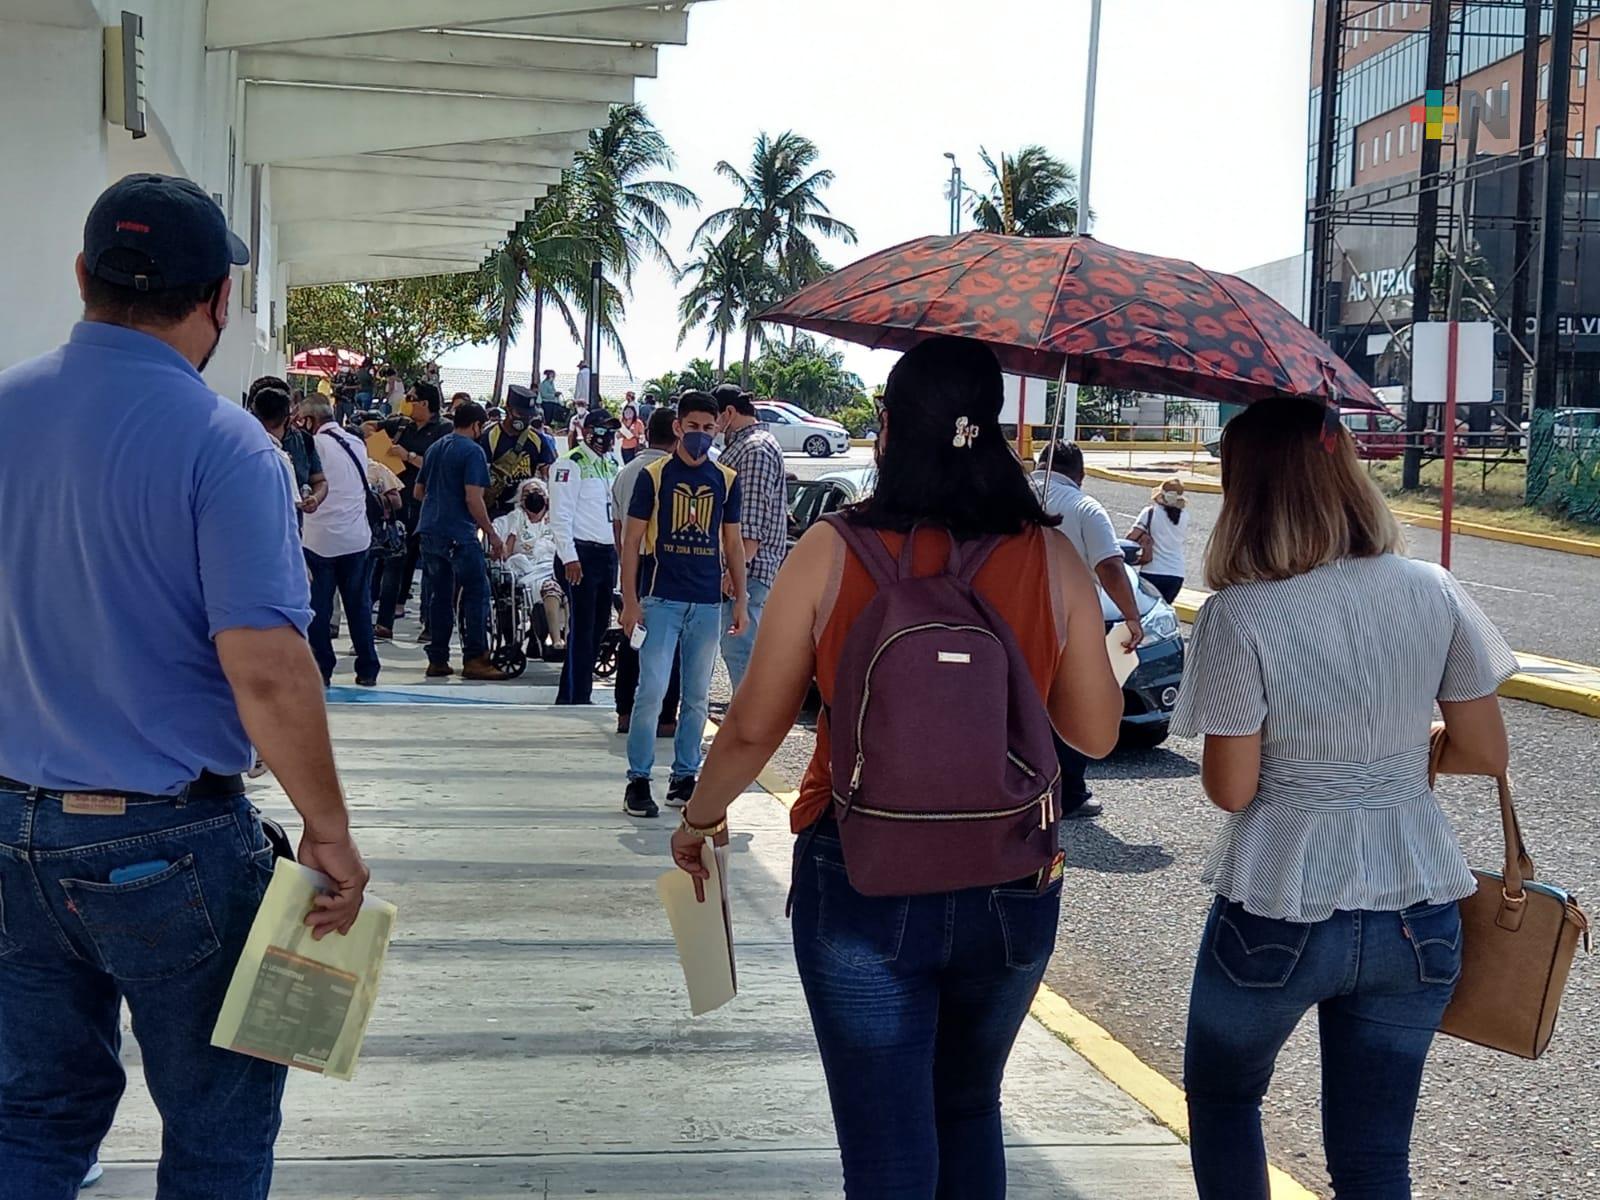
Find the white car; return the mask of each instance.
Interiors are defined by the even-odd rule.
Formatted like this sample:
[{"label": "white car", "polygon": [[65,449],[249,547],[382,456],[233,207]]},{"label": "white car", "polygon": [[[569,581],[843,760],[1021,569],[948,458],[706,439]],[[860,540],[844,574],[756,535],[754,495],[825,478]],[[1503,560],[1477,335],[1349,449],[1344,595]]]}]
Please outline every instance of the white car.
[{"label": "white car", "polygon": [[841,424],[821,417],[816,417],[793,405],[775,401],[759,401],[756,406],[757,417],[764,423],[786,453],[805,453],[815,458],[826,458],[836,454],[844,454],[849,448],[849,434]]}]

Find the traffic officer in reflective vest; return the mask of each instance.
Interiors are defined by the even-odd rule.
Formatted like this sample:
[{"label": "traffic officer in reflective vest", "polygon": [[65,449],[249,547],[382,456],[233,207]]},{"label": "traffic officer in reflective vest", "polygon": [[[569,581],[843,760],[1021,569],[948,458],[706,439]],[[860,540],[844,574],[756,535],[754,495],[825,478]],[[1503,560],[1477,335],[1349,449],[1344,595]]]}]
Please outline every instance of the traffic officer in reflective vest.
[{"label": "traffic officer in reflective vest", "polygon": [[557,705],[590,705],[594,668],[601,642],[611,624],[620,535],[619,522],[612,503],[612,486],[619,467],[611,454],[620,422],[604,410],[592,410],[582,420],[583,442],[558,458],[551,471],[551,519],[557,546],[557,575],[568,595],[570,622],[567,654],[557,697]]}]

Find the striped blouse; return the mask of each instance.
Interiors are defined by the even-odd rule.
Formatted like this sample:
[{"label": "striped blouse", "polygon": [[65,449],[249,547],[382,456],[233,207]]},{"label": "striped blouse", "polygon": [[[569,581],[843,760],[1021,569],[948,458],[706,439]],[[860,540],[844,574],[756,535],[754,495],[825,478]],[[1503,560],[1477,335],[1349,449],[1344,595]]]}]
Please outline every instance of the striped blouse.
[{"label": "striped blouse", "polygon": [[1205,603],[1196,622],[1172,729],[1178,736],[1262,736],[1258,797],[1242,811],[1229,815],[1205,866],[1204,882],[1256,915],[1307,923],[1325,920],[1337,910],[1396,911],[1422,901],[1441,903],[1471,895],[1476,886],[1460,847],[1428,784],[1428,746],[1435,701],[1466,701],[1492,695],[1517,666],[1507,642],[1450,574],[1431,564],[1389,555],[1332,563],[1292,579],[1228,586]]}]

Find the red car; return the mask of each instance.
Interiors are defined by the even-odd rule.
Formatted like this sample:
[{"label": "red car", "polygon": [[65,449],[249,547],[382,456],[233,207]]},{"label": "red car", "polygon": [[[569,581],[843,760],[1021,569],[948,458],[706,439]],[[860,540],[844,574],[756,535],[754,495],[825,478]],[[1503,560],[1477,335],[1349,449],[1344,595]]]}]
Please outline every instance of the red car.
[{"label": "red car", "polygon": [[1343,409],[1341,413],[1341,420],[1353,435],[1359,457],[1368,460],[1395,460],[1403,457],[1406,444],[1406,432],[1404,424],[1400,419],[1386,412],[1382,413],[1364,409]]}]

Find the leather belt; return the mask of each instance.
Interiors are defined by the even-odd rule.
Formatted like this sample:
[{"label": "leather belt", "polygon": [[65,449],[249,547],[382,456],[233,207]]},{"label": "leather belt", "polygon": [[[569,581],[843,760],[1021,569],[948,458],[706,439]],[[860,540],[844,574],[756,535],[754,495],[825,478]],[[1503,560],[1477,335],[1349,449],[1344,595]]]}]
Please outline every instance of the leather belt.
[{"label": "leather belt", "polygon": [[[167,801],[227,798],[245,793],[244,780],[242,774],[220,775],[204,770],[198,778],[177,795],[163,796],[112,789],[77,789],[74,793],[114,797],[138,801]],[[0,790],[28,792],[39,791],[49,795],[66,795],[66,789],[45,789],[26,782],[0,776]]]}]

